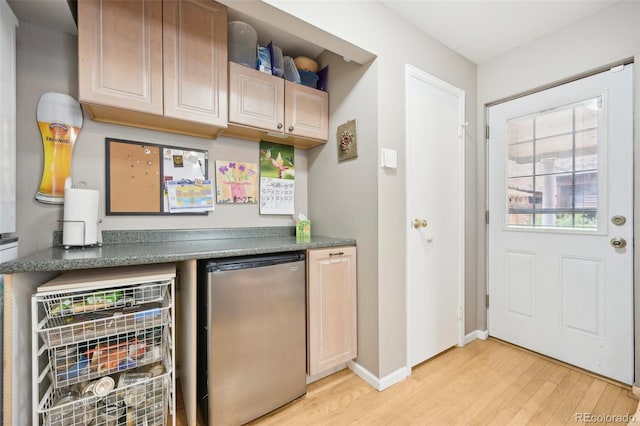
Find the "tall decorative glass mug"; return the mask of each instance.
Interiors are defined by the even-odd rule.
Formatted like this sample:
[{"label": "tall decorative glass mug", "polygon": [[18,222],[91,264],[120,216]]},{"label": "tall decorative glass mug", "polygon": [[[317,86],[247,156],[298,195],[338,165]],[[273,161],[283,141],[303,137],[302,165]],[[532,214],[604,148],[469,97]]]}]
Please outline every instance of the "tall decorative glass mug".
[{"label": "tall decorative glass mug", "polygon": [[69,95],[51,92],[47,92],[41,96],[37,110],[37,119],[43,144],[44,158],[42,178],[39,189],[35,197],[40,202],[51,204],[64,204],[64,194],[65,182],[71,173],[71,163],[73,150],[77,136],[83,124],[82,110],[79,103]]}]

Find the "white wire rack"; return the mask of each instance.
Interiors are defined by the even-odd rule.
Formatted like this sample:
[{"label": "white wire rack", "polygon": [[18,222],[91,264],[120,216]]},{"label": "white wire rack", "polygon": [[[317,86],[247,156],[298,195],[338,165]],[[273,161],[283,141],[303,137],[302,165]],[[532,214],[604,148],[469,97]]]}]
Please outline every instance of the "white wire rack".
[{"label": "white wire rack", "polygon": [[50,388],[41,402],[39,409],[40,424],[47,426],[120,425],[124,426],[137,425],[149,425],[166,426],[168,418],[167,408],[169,404],[171,379],[171,372],[166,372],[154,377],[150,369],[132,372],[121,373],[117,376],[107,376],[115,386],[111,391],[94,394],[93,390],[101,380],[82,382],[79,386],[64,390]]},{"label": "white wire rack", "polygon": [[[165,425],[175,408],[175,374],[172,367],[174,352],[174,278],[149,282],[132,268],[130,276],[119,271],[117,281],[109,273],[109,269],[99,270],[87,285],[68,285],[62,290],[37,293],[32,296],[33,379],[33,423],[44,426],[108,426]],[[175,269],[165,269],[156,276],[174,277]],[[126,280],[126,285],[119,279],[122,275]]]},{"label": "white wire rack", "polygon": [[119,287],[96,291],[82,291],[75,293],[66,292],[39,296],[39,301],[45,310],[47,319],[90,312],[96,312],[116,308],[130,307],[136,305],[153,302],[162,301],[165,297],[171,281],[159,281],[161,282],[145,283],[134,286]]},{"label": "white wire rack", "polygon": [[161,360],[169,340],[167,327],[156,327],[138,332],[113,335],[96,341],[56,347],[48,350],[49,363],[54,387],[58,388],[105,375],[146,365]]},{"label": "white wire rack", "polygon": [[116,334],[129,333],[165,325],[170,321],[170,307],[158,304],[158,307],[138,306],[133,308],[113,309],[103,311],[65,317],[45,318],[38,326],[38,331],[44,343],[50,347],[69,345]]}]

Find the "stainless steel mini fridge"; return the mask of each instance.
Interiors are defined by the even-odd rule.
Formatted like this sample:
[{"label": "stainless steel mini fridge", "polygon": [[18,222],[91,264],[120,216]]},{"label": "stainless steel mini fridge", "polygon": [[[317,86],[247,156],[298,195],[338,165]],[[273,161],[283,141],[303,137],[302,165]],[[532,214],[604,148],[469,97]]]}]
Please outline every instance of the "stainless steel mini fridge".
[{"label": "stainless steel mini fridge", "polygon": [[280,407],[306,393],[306,335],[305,258],[303,253],[283,254],[206,261],[207,292],[206,297],[206,370],[208,393],[208,403],[204,404],[209,425],[241,425]]}]

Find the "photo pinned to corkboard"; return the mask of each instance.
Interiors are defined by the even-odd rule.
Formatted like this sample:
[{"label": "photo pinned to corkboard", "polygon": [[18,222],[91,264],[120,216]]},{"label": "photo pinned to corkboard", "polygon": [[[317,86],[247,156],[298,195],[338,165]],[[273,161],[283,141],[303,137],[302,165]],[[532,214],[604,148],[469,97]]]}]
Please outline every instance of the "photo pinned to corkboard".
[{"label": "photo pinned to corkboard", "polygon": [[338,161],[343,161],[349,159],[356,158],[358,154],[357,151],[357,132],[356,119],[347,122],[339,126],[337,130],[337,139]]}]

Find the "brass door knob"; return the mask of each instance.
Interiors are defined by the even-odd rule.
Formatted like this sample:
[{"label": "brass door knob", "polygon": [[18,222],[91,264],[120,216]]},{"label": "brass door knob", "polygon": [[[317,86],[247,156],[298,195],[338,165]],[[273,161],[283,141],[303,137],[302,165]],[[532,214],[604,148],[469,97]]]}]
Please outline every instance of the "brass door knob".
[{"label": "brass door knob", "polygon": [[616,237],[611,239],[610,242],[613,247],[617,249],[621,249],[626,247],[627,243],[625,239],[620,237]]},{"label": "brass door knob", "polygon": [[625,224],[626,223],[626,219],[625,216],[620,215],[616,215],[611,218],[611,222],[615,225],[617,226],[621,226]]},{"label": "brass door knob", "polygon": [[424,219],[414,219],[413,223],[413,227],[416,229],[421,228],[426,228],[427,226],[427,221]]}]

